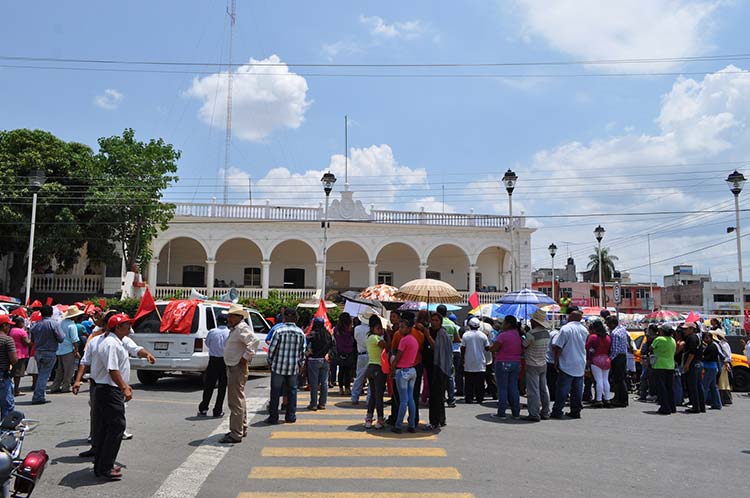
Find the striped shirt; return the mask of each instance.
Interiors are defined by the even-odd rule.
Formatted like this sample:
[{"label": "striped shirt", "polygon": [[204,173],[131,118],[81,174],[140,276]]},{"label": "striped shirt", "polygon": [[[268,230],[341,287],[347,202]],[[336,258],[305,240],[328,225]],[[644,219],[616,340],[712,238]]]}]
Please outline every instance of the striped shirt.
[{"label": "striped shirt", "polygon": [[625,327],[619,324],[611,333],[610,359],[614,359],[618,354],[627,354],[629,341],[629,336]]},{"label": "striped shirt", "polygon": [[268,357],[272,372],[281,375],[297,375],[304,356],[305,340],[305,336],[302,330],[293,323],[284,323],[283,325],[277,326],[268,351]]}]

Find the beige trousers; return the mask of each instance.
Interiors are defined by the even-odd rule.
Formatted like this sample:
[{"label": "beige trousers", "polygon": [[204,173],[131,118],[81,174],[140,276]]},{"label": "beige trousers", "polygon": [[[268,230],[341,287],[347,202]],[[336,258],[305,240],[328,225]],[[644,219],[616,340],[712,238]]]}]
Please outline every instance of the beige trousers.
[{"label": "beige trousers", "polygon": [[245,393],[245,387],[248,376],[248,370],[247,366],[243,367],[239,364],[234,366],[227,366],[227,395],[228,407],[230,411],[230,436],[236,440],[241,440],[244,436],[247,430],[247,417]]}]

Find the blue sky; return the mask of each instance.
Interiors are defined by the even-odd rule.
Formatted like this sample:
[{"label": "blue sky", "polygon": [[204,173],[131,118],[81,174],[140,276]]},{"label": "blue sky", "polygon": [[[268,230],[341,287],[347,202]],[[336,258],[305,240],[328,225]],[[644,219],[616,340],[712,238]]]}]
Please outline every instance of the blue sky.
[{"label": "blue sky", "polygon": [[[379,64],[576,61],[687,57],[745,53],[750,4],[728,0],[632,0],[625,2],[515,0],[448,2],[239,1],[233,62],[279,62],[290,66],[241,67],[235,79],[234,133],[230,170],[232,203],[246,200],[247,176],[253,179],[256,198],[284,204],[318,204],[320,172],[331,167],[341,177],[344,115],[348,113],[352,187],[368,207],[507,213],[507,198],[496,181],[509,166],[520,175],[516,208],[534,217],[533,259],[536,266],[547,265],[547,244],[554,242],[582,265],[593,244],[592,228],[601,223],[607,228],[606,242],[636,280],[647,280],[646,233],[653,234],[654,275],[661,275],[675,263],[692,263],[719,278],[736,279],[736,251],[724,227],[734,224],[732,214],[625,217],[623,213],[731,208],[731,196],[723,181],[727,174],[750,163],[750,80],[747,57],[697,62],[485,68],[389,69],[302,67],[300,63]],[[97,138],[133,127],[140,138],[161,137],[181,150],[180,185],[169,193],[172,200],[204,202],[221,195],[220,178],[224,162],[225,79],[214,66],[148,66],[148,70],[180,71],[176,74],[131,71],[137,66],[81,64],[4,61],[0,64],[56,66],[66,70],[0,67],[0,125],[4,128],[45,128],[63,138],[95,145]],[[154,2],[5,3],[0,7],[2,55],[60,58],[227,63],[228,20],[223,2],[182,1]],[[320,77],[310,73],[385,74],[485,74],[497,77],[400,78]],[[546,218],[555,214],[608,213],[600,218]],[[678,259],[666,259],[722,241],[728,242]],[[533,78],[502,77],[509,74],[544,75]]]}]

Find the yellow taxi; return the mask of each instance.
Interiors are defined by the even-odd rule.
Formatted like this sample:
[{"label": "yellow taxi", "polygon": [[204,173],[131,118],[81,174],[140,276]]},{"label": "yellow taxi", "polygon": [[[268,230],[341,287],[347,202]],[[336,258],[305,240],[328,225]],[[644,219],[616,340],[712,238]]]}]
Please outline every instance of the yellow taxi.
[{"label": "yellow taxi", "polygon": [[[733,391],[746,392],[750,391],[750,366],[747,359],[744,355],[732,353]],[[640,372],[640,348],[645,337],[644,331],[628,331],[635,344],[636,348],[634,355],[637,371]]]}]

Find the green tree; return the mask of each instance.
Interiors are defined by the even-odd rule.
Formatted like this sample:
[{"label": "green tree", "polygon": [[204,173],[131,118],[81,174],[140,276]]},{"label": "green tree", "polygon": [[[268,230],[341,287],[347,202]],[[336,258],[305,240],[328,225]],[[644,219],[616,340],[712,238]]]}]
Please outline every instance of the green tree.
[{"label": "green tree", "polygon": [[[602,247],[601,251],[602,273],[602,277],[606,283],[606,281],[611,281],[615,271],[615,261],[619,261],[618,257],[609,253],[609,248]],[[594,248],[594,253],[589,255],[589,261],[587,267],[591,272],[592,278],[598,281],[599,271],[599,250],[596,245]]]},{"label": "green tree", "polygon": [[123,250],[127,268],[134,264],[145,265],[151,258],[151,242],[160,230],[165,230],[174,213],[175,205],[161,202],[164,190],[179,179],[175,174],[181,153],[161,139],[142,142],[136,140],[133,129],[125,129],[122,135],[99,139],[99,152],[95,157],[95,179],[88,197],[87,208],[101,227],[101,233]]},{"label": "green tree", "polygon": [[3,180],[3,187],[0,191],[0,218],[3,228],[3,234],[0,238],[0,256],[8,256],[10,264],[8,288],[11,295],[19,295],[25,279],[27,261],[32,203],[32,194],[29,183],[29,175],[36,169],[42,170],[48,178],[38,193],[37,216],[33,266],[38,271],[42,271],[54,258],[63,269],[68,269],[78,261],[79,251],[90,240],[93,248],[97,244],[95,232],[88,229],[88,215],[85,208],[85,194],[90,187],[93,168],[93,154],[90,148],[80,143],[68,143],[45,131],[39,130],[18,129],[0,132],[0,176]]}]

